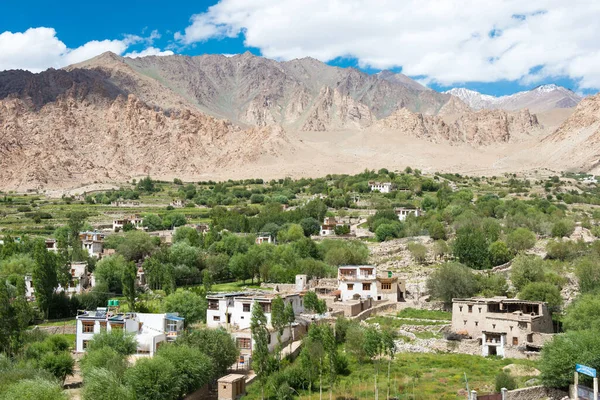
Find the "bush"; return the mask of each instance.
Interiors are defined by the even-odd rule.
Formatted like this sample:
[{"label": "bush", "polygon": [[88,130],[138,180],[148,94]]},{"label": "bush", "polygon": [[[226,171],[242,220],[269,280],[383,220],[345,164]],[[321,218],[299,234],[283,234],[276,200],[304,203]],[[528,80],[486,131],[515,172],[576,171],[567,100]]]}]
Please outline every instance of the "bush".
[{"label": "bush", "polygon": [[521,252],[525,250],[531,249],[536,243],[536,237],[534,233],[529,230],[525,228],[518,228],[507,236],[506,242],[509,249],[515,253]]},{"label": "bush", "polygon": [[114,372],[114,371],[102,368],[93,368],[86,373],[82,392],[84,400],[95,400],[99,399],[106,400],[134,400],[134,395],[130,388],[122,384],[122,383],[119,377],[123,375]]},{"label": "bush", "polygon": [[410,242],[407,246],[408,249],[414,259],[414,261],[418,263],[422,263],[426,260],[427,252],[427,247],[424,245],[420,243]]},{"label": "bush", "polygon": [[54,382],[39,378],[35,379],[27,379],[19,381],[8,386],[0,395],[0,400],[68,400],[68,396],[62,389],[60,385]]},{"label": "bush", "polygon": [[563,219],[555,223],[552,228],[551,233],[552,236],[558,238],[567,237],[571,235],[574,231],[575,225],[572,221]]},{"label": "bush", "polygon": [[112,330],[109,332],[102,332],[94,335],[94,340],[90,341],[87,348],[91,351],[99,350],[106,347],[111,348],[119,354],[126,356],[136,353],[137,349],[137,342],[132,334],[119,330]]},{"label": "bush", "polygon": [[580,296],[565,309],[565,315],[563,319],[563,327],[565,331],[570,331],[593,330],[597,332],[600,330],[600,296],[592,294],[584,294]]},{"label": "bush", "polygon": [[502,388],[505,388],[509,390],[513,390],[517,388],[516,380],[508,373],[503,371],[496,376],[495,381],[495,389],[497,393],[500,393]]},{"label": "bush", "polygon": [[435,220],[430,223],[428,229],[430,237],[434,240],[446,240],[447,236],[446,231],[442,223],[436,220]]},{"label": "bush", "polygon": [[185,324],[188,326],[198,321],[203,321],[206,317],[207,303],[206,299],[191,291],[179,290],[164,298],[164,306],[165,312],[174,313],[179,313],[179,316],[185,318]]},{"label": "bush", "polygon": [[89,348],[80,363],[82,372],[86,379],[88,375],[91,371],[99,369],[99,368],[108,370],[120,376],[124,373],[128,365],[125,355],[121,354],[112,348],[110,347],[103,347],[93,350]]},{"label": "bush", "polygon": [[511,281],[518,291],[521,291],[524,287],[530,283],[543,281],[545,277],[544,267],[543,266],[544,262],[540,257],[522,255],[515,258],[512,265],[511,274]]},{"label": "bush", "polygon": [[178,398],[180,391],[180,381],[177,370],[171,362],[162,357],[156,357],[152,358],[144,358],[137,361],[135,365],[127,370],[125,374],[125,381],[132,390],[136,400],[153,400],[160,399],[169,400]]},{"label": "bush", "polygon": [[549,307],[555,310],[559,309],[562,304],[562,299],[560,290],[553,284],[546,282],[532,282],[523,287],[523,288],[519,294],[519,298],[523,300],[538,301],[547,302]]},{"label": "bush", "polygon": [[375,232],[377,240],[381,242],[392,239],[401,237],[402,233],[402,226],[398,221],[393,223],[385,223],[381,224],[376,228]]},{"label": "bush", "polygon": [[447,304],[452,303],[452,298],[462,298],[471,297],[479,291],[479,285],[475,274],[467,267],[458,263],[445,263],[437,270],[432,273],[427,281],[427,288],[432,298],[441,300]]},{"label": "bush", "polygon": [[502,241],[496,241],[491,244],[489,248],[490,261],[492,266],[496,266],[504,264],[511,260],[512,256],[508,248],[507,244]]},{"label": "bush", "polygon": [[163,358],[171,362],[175,368],[179,381],[179,397],[183,398],[186,394],[190,394],[203,386],[209,382],[214,373],[212,362],[210,358],[198,349],[185,345],[180,345],[168,344],[161,347],[157,353],[157,357]]},{"label": "bush", "polygon": [[490,257],[488,247],[489,247],[485,236],[481,229],[471,225],[467,225],[459,229],[453,246],[453,252],[460,262],[471,268],[478,269],[485,269],[490,267]]},{"label": "bush", "polygon": [[575,272],[578,279],[580,292],[584,293],[598,291],[600,288],[600,260],[595,257],[588,257],[577,260],[575,267]]}]

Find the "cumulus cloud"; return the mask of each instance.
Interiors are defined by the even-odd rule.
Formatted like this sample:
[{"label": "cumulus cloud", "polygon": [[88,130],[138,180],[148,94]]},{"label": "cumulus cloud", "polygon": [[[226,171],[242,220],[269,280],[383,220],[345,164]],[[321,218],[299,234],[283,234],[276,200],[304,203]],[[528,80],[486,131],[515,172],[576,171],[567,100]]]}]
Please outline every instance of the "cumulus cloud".
[{"label": "cumulus cloud", "polygon": [[516,0],[494,1],[468,0],[408,0],[404,1],[382,0],[222,0],[205,12],[194,16],[184,32],[176,33],[175,39],[185,45],[217,38],[244,36],[246,46],[258,47],[265,57],[283,60],[310,56],[326,61],[341,57],[356,57],[361,66],[377,68],[402,67],[405,74],[424,77],[424,81],[446,85],[473,81],[490,82],[502,80],[519,80],[532,83],[550,77],[565,76],[578,80],[580,88],[600,88],[600,46],[597,23],[600,18],[600,2],[585,0]]},{"label": "cumulus cloud", "polygon": [[34,72],[38,72],[51,67],[58,68],[83,61],[108,51],[118,54],[122,54],[133,45],[145,44],[149,47],[139,52],[131,52],[129,56],[160,55],[174,54],[170,51],[163,52],[151,46],[152,42],[161,36],[154,30],[147,38],[134,35],[125,35],[123,39],[112,40],[90,41],[74,49],[69,48],[58,38],[54,29],[45,27],[29,28],[24,32],[7,32],[0,33],[0,70],[15,69],[24,69]]},{"label": "cumulus cloud", "polygon": [[158,48],[153,47],[149,47],[139,52],[135,51],[133,51],[125,54],[124,56],[126,57],[135,58],[149,56],[164,56],[173,55],[174,53],[175,52],[169,50],[163,51],[162,51]]}]

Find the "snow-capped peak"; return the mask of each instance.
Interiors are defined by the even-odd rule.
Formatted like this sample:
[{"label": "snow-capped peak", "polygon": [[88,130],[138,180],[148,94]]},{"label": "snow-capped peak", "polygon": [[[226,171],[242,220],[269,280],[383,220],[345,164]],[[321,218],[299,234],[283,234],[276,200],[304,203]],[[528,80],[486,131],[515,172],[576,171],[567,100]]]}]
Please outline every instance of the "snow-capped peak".
[{"label": "snow-capped peak", "polygon": [[544,84],[546,85],[541,85],[537,87],[534,89],[533,90],[544,93],[548,93],[557,90],[561,90],[565,88],[563,88],[554,84]]}]

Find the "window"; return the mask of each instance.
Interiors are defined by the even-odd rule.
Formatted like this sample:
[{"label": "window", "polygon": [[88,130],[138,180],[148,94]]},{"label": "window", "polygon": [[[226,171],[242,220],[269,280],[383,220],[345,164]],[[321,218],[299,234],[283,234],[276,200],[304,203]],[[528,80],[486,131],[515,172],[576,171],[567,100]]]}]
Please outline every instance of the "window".
[{"label": "window", "polygon": [[482,312],[482,308],[480,307],[478,309],[480,314]]},{"label": "window", "polygon": [[243,312],[248,312],[252,311],[249,309],[251,308],[249,303],[244,303],[243,306]]},{"label": "window", "polygon": [[362,286],[363,287],[363,291],[370,291],[371,289],[371,283],[363,283]]},{"label": "window", "polygon": [[473,306],[472,305],[468,305],[468,312],[471,313],[472,313],[473,309]]},{"label": "window", "polygon": [[249,338],[237,338],[237,344],[238,348],[243,349],[250,349],[251,347],[251,339]]},{"label": "window", "polygon": [[100,332],[106,332],[107,328],[107,322],[105,321],[101,321],[100,324]]},{"label": "window", "polygon": [[347,284],[347,289],[349,290],[353,290],[354,284]]},{"label": "window", "polygon": [[492,324],[493,329],[497,328],[496,327],[496,324]]},{"label": "window", "polygon": [[391,283],[382,283],[382,290],[391,290]]},{"label": "window", "polygon": [[258,304],[260,304],[263,310],[263,312],[268,313],[272,312],[271,311],[271,303],[264,302],[263,304],[262,302]]},{"label": "window", "polygon": [[478,321],[475,321],[475,326],[478,326]]},{"label": "window", "polygon": [[513,326],[510,326],[510,330],[512,331],[513,330]]},{"label": "window", "polygon": [[518,337],[513,337],[512,344],[515,346],[517,346],[519,343]]},{"label": "window", "polygon": [[462,312],[463,306],[459,306],[459,311]]},{"label": "window", "polygon": [[95,322],[93,321],[83,321],[83,333],[94,333],[94,328]]},{"label": "window", "polygon": [[463,321],[465,326],[467,324],[467,320],[466,320]]},{"label": "window", "polygon": [[82,347],[83,349],[87,349],[88,347],[89,340],[83,340],[82,343]]},{"label": "window", "polygon": [[122,330],[123,328],[123,324],[113,323],[110,324],[111,330]]},{"label": "window", "polygon": [[213,321],[220,321],[220,316],[215,316],[217,315],[213,316]]},{"label": "window", "polygon": [[209,300],[208,305],[208,309],[211,310],[219,310],[219,302],[216,300]]},{"label": "window", "polygon": [[272,342],[272,338],[270,333],[267,338],[267,343],[270,345]]}]

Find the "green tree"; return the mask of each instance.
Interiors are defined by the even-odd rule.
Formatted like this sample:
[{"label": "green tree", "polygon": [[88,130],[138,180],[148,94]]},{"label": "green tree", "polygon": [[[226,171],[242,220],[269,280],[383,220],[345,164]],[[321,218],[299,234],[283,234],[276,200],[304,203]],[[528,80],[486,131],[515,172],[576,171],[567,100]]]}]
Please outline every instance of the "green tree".
[{"label": "green tree", "polygon": [[121,254],[117,254],[102,258],[98,263],[97,263],[94,274],[99,285],[105,285],[110,293],[123,293],[123,276],[128,264],[125,258]]},{"label": "green tree", "polygon": [[142,225],[147,228],[147,230],[151,232],[161,230],[163,226],[163,222],[159,215],[153,214],[148,214],[146,215],[145,215],[143,220]]},{"label": "green tree", "polygon": [[182,241],[186,241],[191,246],[198,247],[202,244],[202,239],[196,228],[183,226],[177,229],[173,237],[174,244]]},{"label": "green tree", "polygon": [[136,353],[137,347],[137,343],[133,335],[122,330],[112,330],[109,332],[102,332],[94,335],[94,340],[90,341],[88,345],[88,351],[94,351],[102,349],[106,347],[112,349],[121,355],[126,356]]},{"label": "green tree", "polygon": [[565,315],[563,319],[563,328],[567,331],[571,331],[592,330],[597,332],[600,328],[600,296],[595,294],[585,294],[581,295],[565,309]]},{"label": "green tree", "polygon": [[259,302],[254,302],[252,309],[251,321],[250,326],[252,335],[252,339],[254,344],[252,366],[257,375],[259,380],[261,383],[261,398],[264,400],[264,388],[267,377],[270,371],[270,366],[271,362],[268,348],[269,332],[267,324],[267,319]]},{"label": "green tree", "polygon": [[57,261],[54,253],[47,251],[44,241],[40,239],[35,241],[33,248],[33,257],[36,264],[32,276],[33,285],[35,289],[36,300],[45,317],[47,318],[50,304],[50,300],[54,292],[58,285],[57,270]]},{"label": "green tree", "polygon": [[[574,331],[563,334],[556,335],[551,342],[545,344],[541,353],[541,358],[538,365],[541,372],[541,380],[543,385],[548,387],[563,388],[568,388],[573,380],[573,372],[576,364],[581,364],[589,366],[596,369],[600,369],[600,358],[597,357],[600,352],[600,335],[595,331],[587,330],[589,331]],[[591,379],[580,374],[580,384],[591,386]]]},{"label": "green tree", "polygon": [[88,216],[86,212],[74,211],[68,214],[68,219],[67,223],[68,231],[68,243],[71,247],[71,256],[68,261],[69,265],[71,261],[84,261],[87,257],[87,255],[82,247],[82,244],[79,235],[83,230]]},{"label": "green tree", "polygon": [[445,263],[432,273],[427,281],[427,288],[432,298],[441,300],[447,304],[451,304],[453,298],[464,298],[471,297],[479,291],[479,287],[477,279],[474,273],[467,267],[458,263]]},{"label": "green tree", "polygon": [[415,242],[411,242],[407,244],[407,247],[413,258],[415,262],[420,263],[421,263],[425,262],[427,255],[427,247],[424,245],[420,243]]},{"label": "green tree", "polygon": [[277,237],[278,242],[282,243],[293,242],[297,241],[305,237],[304,234],[304,230],[302,226],[298,224],[291,224],[285,229],[283,229],[278,232]]},{"label": "green tree", "polygon": [[519,298],[524,300],[539,301],[547,302],[549,307],[555,311],[558,311],[563,302],[560,290],[553,284],[546,282],[532,282],[523,287],[523,288],[519,294]]},{"label": "green tree", "polygon": [[182,398],[207,384],[214,374],[212,360],[206,355],[202,353],[199,349],[185,345],[180,345],[168,344],[161,347],[157,352],[157,356],[168,360],[175,368],[179,383],[179,398]]},{"label": "green tree", "polygon": [[536,242],[536,238],[535,234],[526,228],[518,228],[513,231],[507,236],[506,241],[508,248],[515,254],[532,248]]},{"label": "green tree", "polygon": [[122,375],[112,370],[101,368],[93,368],[88,372],[86,373],[82,392],[84,400],[95,400],[99,399],[106,400],[135,400],[134,395],[131,389],[123,384],[120,378]]},{"label": "green tree", "polygon": [[86,385],[88,376],[94,371],[98,369],[104,369],[117,374],[117,376],[122,376],[128,366],[127,360],[125,355],[110,347],[105,346],[97,349],[88,349],[80,362],[81,370],[86,380]]},{"label": "green tree", "polygon": [[582,258],[576,261],[575,266],[575,272],[578,279],[580,292],[585,293],[598,291],[600,288],[600,260],[596,257],[585,257],[587,258]]},{"label": "green tree", "polygon": [[20,350],[24,341],[24,334],[30,321],[32,320],[33,313],[29,304],[25,298],[25,286],[24,281],[21,277],[17,288],[9,284],[4,280],[0,278],[0,354],[4,353],[11,356]]},{"label": "green tree", "polygon": [[471,268],[478,269],[485,269],[490,267],[490,257],[486,237],[480,228],[473,226],[465,226],[458,230],[453,246],[453,252],[460,262]]},{"label": "green tree", "polygon": [[131,311],[135,311],[136,309],[135,298],[136,300],[136,290],[137,268],[134,262],[126,263],[122,271],[121,281],[123,292],[126,297]]},{"label": "green tree", "polygon": [[434,240],[446,240],[447,238],[447,234],[443,224],[437,220],[433,220],[429,225],[428,229],[430,237]]},{"label": "green tree", "polygon": [[162,399],[169,400],[178,398],[180,391],[180,381],[177,369],[170,361],[163,357],[156,357],[152,358],[143,358],[137,361],[136,364],[125,372],[125,380],[127,384],[132,390],[136,400],[151,400]]},{"label": "green tree", "polygon": [[282,298],[278,295],[271,301],[271,324],[277,333],[278,346],[278,350],[279,360],[281,360],[281,353],[282,345],[281,338],[284,332],[287,322],[285,312],[285,304]]},{"label": "green tree", "polygon": [[521,291],[524,287],[530,283],[543,281],[545,277],[544,267],[542,259],[536,256],[519,255],[513,261],[511,272],[511,281],[518,291]]},{"label": "green tree", "polygon": [[188,326],[198,321],[204,321],[206,317],[207,303],[206,299],[193,292],[185,290],[178,290],[175,292],[164,298],[164,311],[172,313],[177,312],[181,317],[185,318],[185,324]]},{"label": "green tree", "polygon": [[318,234],[320,230],[320,225],[319,221],[314,218],[310,217],[306,218],[305,218],[300,221],[300,225],[302,228],[305,236],[309,237],[309,236]]},{"label": "green tree", "polygon": [[44,355],[40,362],[40,366],[54,375],[58,379],[63,383],[68,375],[72,375],[74,370],[74,360],[69,352],[61,352],[59,353],[48,353]]},{"label": "green tree", "polygon": [[551,236],[558,238],[566,237],[570,236],[573,232],[575,226],[573,222],[569,220],[564,219],[556,222],[553,226],[551,232]]},{"label": "green tree", "polygon": [[491,265],[496,266],[504,264],[508,262],[512,257],[508,247],[505,242],[501,241],[496,241],[490,244],[489,250]]},{"label": "green tree", "polygon": [[308,291],[304,297],[304,308],[309,311],[315,312],[317,314],[322,314],[327,311],[325,301],[319,299],[314,291]]},{"label": "green tree", "polygon": [[126,232],[124,236],[124,240],[118,245],[116,249],[117,253],[123,256],[127,261],[137,261],[141,260],[146,256],[151,254],[155,247],[151,237],[146,232],[135,230],[134,231]]},{"label": "green tree", "polygon": [[214,373],[212,379],[223,376],[239,356],[239,351],[234,341],[229,333],[223,329],[214,329],[203,328],[185,332],[182,337],[175,341],[176,345],[187,345],[199,349],[202,353],[207,355],[211,359]]}]

